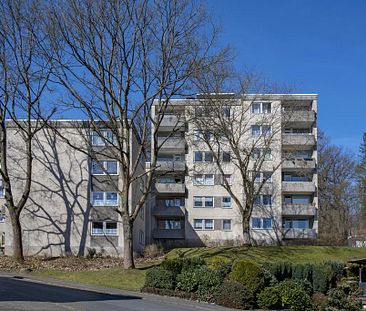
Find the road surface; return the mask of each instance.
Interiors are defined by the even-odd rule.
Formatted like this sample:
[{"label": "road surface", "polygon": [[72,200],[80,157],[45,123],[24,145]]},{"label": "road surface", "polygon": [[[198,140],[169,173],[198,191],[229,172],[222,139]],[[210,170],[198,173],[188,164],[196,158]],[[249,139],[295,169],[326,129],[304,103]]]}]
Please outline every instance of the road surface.
[{"label": "road surface", "polygon": [[86,311],[90,310],[101,311],[167,311],[171,310],[178,311],[185,311],[232,310],[208,304],[193,302],[181,299],[144,294],[123,291],[90,286],[80,285],[26,276],[22,276],[9,274],[0,274],[0,311],[6,311],[24,310],[29,311]]}]

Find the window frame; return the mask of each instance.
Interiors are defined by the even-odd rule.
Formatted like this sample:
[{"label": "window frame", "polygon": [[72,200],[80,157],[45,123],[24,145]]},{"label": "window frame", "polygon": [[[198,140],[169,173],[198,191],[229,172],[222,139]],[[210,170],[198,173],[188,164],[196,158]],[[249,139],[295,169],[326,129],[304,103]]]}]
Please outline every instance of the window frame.
[{"label": "window frame", "polygon": [[[91,224],[91,236],[118,236],[118,222],[116,221],[92,221]],[[103,228],[102,227],[102,231],[99,233],[94,232],[94,224],[96,223],[101,223]],[[116,224],[116,229],[107,229],[107,223],[114,224]],[[108,230],[110,231],[107,231]]]},{"label": "window frame", "polygon": [[[232,231],[232,219],[222,219],[222,230],[226,232],[228,232]],[[230,229],[225,229],[224,223],[226,220],[226,222],[228,221],[230,225]]]},{"label": "window frame", "polygon": [[[208,218],[200,219],[202,218],[196,219],[197,218],[193,219],[193,229],[196,231],[214,231],[214,219]],[[201,228],[198,228],[197,229],[196,224],[199,220],[200,221],[202,225]],[[212,221],[212,227],[207,227],[206,222],[209,222]]]},{"label": "window frame", "polygon": [[[193,196],[193,208],[213,208],[214,206],[214,197],[212,196]],[[211,198],[212,200],[212,206],[206,205],[207,199],[207,198]],[[201,206],[197,205],[196,204],[198,198],[202,199],[201,200],[202,205]]]},{"label": "window frame", "polygon": [[[92,191],[91,194],[91,204],[94,206],[118,206],[119,202],[119,195],[117,191]],[[107,198],[107,194],[110,193],[115,193],[116,195],[116,201],[108,200]],[[94,194],[97,193],[101,193],[103,197],[103,199],[101,200],[97,200],[98,204],[94,199]]]},{"label": "window frame", "polygon": [[[271,217],[251,217],[251,221],[250,226],[251,224],[251,229],[256,230],[273,230],[273,218]],[[265,221],[270,221],[270,227],[265,227]],[[254,221],[257,221],[259,225],[260,226],[254,226]]]},{"label": "window frame", "polygon": [[[232,200],[231,196],[223,196],[221,200],[221,204],[222,208],[227,209],[231,209],[232,207]],[[228,203],[223,201],[225,200],[223,199],[229,199],[229,203],[230,204],[226,205]]]},{"label": "window frame", "polygon": [[[107,160],[102,160],[100,161],[92,160],[91,167],[91,175],[96,176],[107,176],[105,175],[115,176],[119,175],[119,163],[117,160],[109,159]],[[109,173],[107,172],[108,166],[107,162],[116,162],[116,173]],[[100,173],[95,173],[94,171],[94,167],[99,164],[101,164],[102,170],[102,172]]]}]

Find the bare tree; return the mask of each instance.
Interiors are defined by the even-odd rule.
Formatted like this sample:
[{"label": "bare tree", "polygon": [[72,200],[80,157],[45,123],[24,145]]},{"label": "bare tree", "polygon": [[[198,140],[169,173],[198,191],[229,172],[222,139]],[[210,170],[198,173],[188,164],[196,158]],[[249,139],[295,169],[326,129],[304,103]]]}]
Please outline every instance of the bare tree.
[{"label": "bare tree", "polygon": [[[121,216],[124,234],[124,268],[134,268],[132,231],[135,219],[150,193],[156,164],[156,155],[161,145],[157,144],[157,132],[171,98],[191,92],[192,80],[206,70],[214,63],[225,62],[229,49],[211,51],[217,35],[217,30],[211,22],[209,16],[204,8],[191,1],[116,0],[98,1],[82,1],[70,0],[59,3],[54,0],[52,10],[53,22],[49,27],[57,62],[60,67],[56,74],[57,79],[70,95],[68,104],[84,113],[88,118],[91,132],[100,137],[109,148],[93,148],[90,153],[91,160],[97,161],[106,157],[117,160],[120,168],[121,182],[114,181],[112,175],[110,179],[120,197],[118,212]],[[129,195],[133,186],[140,191],[139,199],[131,205]],[[152,137],[155,144],[150,156],[146,154]],[[158,112],[155,118],[151,120],[151,110],[154,103]],[[150,169],[145,170],[145,160],[150,158]],[[133,150],[132,139],[136,139],[137,149]],[[104,134],[106,129],[110,132],[110,136]]]},{"label": "bare tree", "polygon": [[[42,21],[44,5],[41,1],[3,0],[1,4],[0,39],[0,59],[1,83],[0,106],[0,157],[1,165],[0,172],[5,192],[5,198],[13,232],[13,255],[16,260],[23,261],[22,232],[20,217],[23,209],[29,197],[32,182],[33,140],[36,133],[42,128],[47,117],[42,116],[44,107],[42,107],[41,102],[48,91],[47,87],[52,67],[48,57],[43,53],[46,46],[45,33],[42,27]],[[10,155],[9,150],[8,130],[10,126],[19,143],[15,152],[20,153],[22,160],[22,173],[18,176],[12,176],[12,172],[9,168]]]},{"label": "bare tree", "polygon": [[331,143],[330,139],[322,132],[320,132],[318,142],[319,161],[318,163],[319,185],[319,203],[320,207],[319,212],[319,233],[321,241],[327,244],[344,245],[347,241],[347,239],[355,225],[354,218],[359,212],[357,206],[357,197],[355,179],[355,171],[356,163],[354,159],[354,155]]}]

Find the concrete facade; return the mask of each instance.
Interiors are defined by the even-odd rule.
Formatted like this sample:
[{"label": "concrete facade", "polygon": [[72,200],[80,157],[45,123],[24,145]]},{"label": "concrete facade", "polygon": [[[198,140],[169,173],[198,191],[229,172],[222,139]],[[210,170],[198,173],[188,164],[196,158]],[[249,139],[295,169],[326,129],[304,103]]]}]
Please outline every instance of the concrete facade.
[{"label": "concrete facade", "polygon": [[[249,131],[243,131],[238,141],[244,148],[250,149],[253,138],[249,127],[270,122],[273,135],[270,148],[271,152],[270,158],[264,161],[260,169],[264,172],[272,172],[271,182],[266,182],[261,191],[262,202],[254,206],[250,222],[252,239],[259,244],[270,244],[296,241],[300,243],[317,238],[317,213],[318,209],[317,188],[317,95],[308,94],[246,95],[230,104],[230,112],[233,116],[237,115],[245,121],[241,124],[247,124]],[[162,145],[158,158],[161,164],[156,172],[155,191],[151,202],[152,218],[152,242],[161,243],[169,247],[179,246],[240,244],[243,240],[242,218],[237,206],[221,183],[216,164],[210,161],[204,161],[205,154],[208,150],[206,143],[195,139],[196,124],[190,120],[193,110],[203,104],[200,99],[171,100],[159,131],[158,143]],[[239,195],[243,193],[239,171],[230,161],[223,165],[224,174],[229,176],[232,190]],[[197,174],[204,179],[203,185],[195,183]],[[194,161],[195,152],[201,152],[200,161]],[[252,108],[253,104],[259,104],[259,108]],[[241,129],[234,128],[239,134]],[[262,109],[262,102],[267,106]]]},{"label": "concrete facade", "polygon": [[[92,141],[91,131],[86,121],[53,121],[56,126],[58,132],[80,150],[73,148],[51,129],[44,129],[38,132],[33,147],[34,157],[31,193],[26,206],[21,215],[24,255],[56,256],[72,254],[82,256],[87,254],[90,248],[107,255],[120,256],[123,252],[123,232],[120,215],[116,212],[119,202],[118,193],[116,187],[120,188],[122,183],[118,162],[113,159],[113,153],[107,149],[113,146],[101,146]],[[22,179],[24,156],[22,141],[16,128],[9,126],[8,131],[9,151],[8,162],[12,176],[15,201],[19,198],[23,183]],[[101,163],[108,165],[112,171],[111,175],[99,174],[94,173],[92,160],[88,155],[89,148],[104,149],[103,156],[98,156]],[[5,210],[5,216],[0,223],[0,231],[5,235],[4,244],[5,255],[12,255],[12,227]],[[140,237],[146,233],[144,217],[140,216],[136,220],[134,229],[135,245],[135,252],[141,252],[146,241]],[[134,184],[129,195],[131,206],[138,197],[137,185]],[[130,139],[134,150],[137,138],[131,135]],[[0,205],[5,206],[5,199],[0,197]],[[144,163],[140,163],[139,172],[144,169]],[[112,157],[106,157],[110,153]],[[113,172],[116,167],[117,171]]]}]

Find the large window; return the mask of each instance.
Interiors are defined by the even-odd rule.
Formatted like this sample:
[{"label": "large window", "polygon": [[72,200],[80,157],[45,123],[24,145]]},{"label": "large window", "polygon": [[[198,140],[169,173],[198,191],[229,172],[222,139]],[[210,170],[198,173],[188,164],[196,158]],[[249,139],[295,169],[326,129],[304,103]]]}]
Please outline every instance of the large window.
[{"label": "large window", "polygon": [[4,198],[5,196],[5,189],[1,181],[0,182],[0,198]]},{"label": "large window", "polygon": [[284,228],[287,229],[309,229],[310,227],[310,220],[308,219],[284,219],[283,224]]},{"label": "large window", "polygon": [[271,103],[269,102],[253,102],[252,105],[252,113],[256,114],[260,114],[261,113],[266,114],[271,113]]},{"label": "large window", "polygon": [[212,174],[196,174],[194,177],[194,182],[193,180],[194,185],[214,185],[214,175]]},{"label": "large window", "polygon": [[222,158],[223,162],[230,162],[231,160],[231,156],[230,152],[223,152],[222,154]]},{"label": "large window", "polygon": [[115,160],[111,160],[97,161],[93,160],[92,163],[92,174],[95,175],[108,175],[106,174],[113,175],[117,175],[118,173],[118,162]]},{"label": "large window", "polygon": [[103,146],[107,144],[111,144],[115,143],[115,137],[112,131],[110,130],[100,130],[99,132],[95,131],[92,131],[91,137],[91,141],[93,146]]},{"label": "large window", "polygon": [[272,229],[272,218],[264,217],[265,218],[256,217],[252,217],[252,228],[255,229]]},{"label": "large window", "polygon": [[118,204],[118,196],[117,192],[100,192],[96,191],[98,192],[92,192],[92,202],[93,206],[117,206]]},{"label": "large window", "polygon": [[257,172],[255,176],[255,180],[253,180],[257,183],[264,182],[272,182],[272,172]]},{"label": "large window", "polygon": [[251,156],[253,160],[258,160],[258,159],[262,160],[263,159],[267,161],[268,160],[272,160],[272,154],[271,149],[268,149],[257,148],[253,149]]},{"label": "large window", "polygon": [[252,136],[261,136],[259,135],[267,136],[271,135],[272,131],[272,129],[270,125],[252,125],[251,129],[252,131]]},{"label": "large window", "polygon": [[92,222],[92,235],[101,235],[112,236],[116,236],[118,235],[117,222],[108,222],[104,221],[102,222]]},{"label": "large window", "polygon": [[312,197],[310,196],[292,195],[294,196],[285,196],[284,199],[285,204],[303,205],[306,205],[311,204],[312,201]]},{"label": "large window", "polygon": [[213,197],[211,196],[194,196],[193,201],[194,208],[195,207],[213,207]]},{"label": "large window", "polygon": [[311,128],[285,128],[284,131],[285,134],[305,135],[313,133]]},{"label": "large window", "polygon": [[194,162],[213,162],[213,153],[210,151],[194,151]]},{"label": "large window", "polygon": [[164,220],[159,220],[158,223],[158,227],[159,229],[170,230],[177,230],[182,229],[182,221],[180,220],[170,219],[166,219]]},{"label": "large window", "polygon": [[171,207],[175,207],[179,208],[184,206],[185,200],[184,198],[167,198],[163,199],[160,199],[158,200],[159,204],[157,204],[161,207],[167,207],[165,208]]},{"label": "large window", "polygon": [[283,181],[288,182],[308,182],[312,181],[312,178],[308,175],[304,175],[293,173],[283,173]]},{"label": "large window", "polygon": [[225,208],[231,208],[232,206],[231,197],[227,196],[223,196],[225,197],[222,197],[222,207]]},{"label": "large window", "polygon": [[213,230],[214,228],[214,223],[213,219],[194,219],[194,229],[197,230]]},{"label": "large window", "polygon": [[264,195],[260,194],[262,195],[257,195],[254,200],[254,204],[257,205],[271,206],[272,204],[272,196],[270,195]]},{"label": "large window", "polygon": [[206,141],[211,139],[212,135],[211,132],[203,130],[194,130],[194,140],[202,140]]}]

